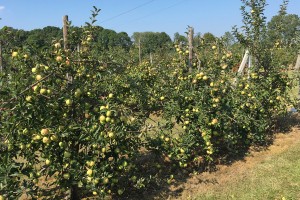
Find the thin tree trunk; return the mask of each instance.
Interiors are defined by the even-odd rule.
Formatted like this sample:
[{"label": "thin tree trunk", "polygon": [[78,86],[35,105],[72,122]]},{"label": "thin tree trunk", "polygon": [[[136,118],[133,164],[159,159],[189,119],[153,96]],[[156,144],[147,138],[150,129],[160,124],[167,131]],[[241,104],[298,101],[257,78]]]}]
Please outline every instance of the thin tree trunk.
[{"label": "thin tree trunk", "polygon": [[78,189],[77,185],[73,185],[71,188],[71,192],[70,190],[71,194],[71,195],[70,199],[73,200],[80,200],[79,194],[78,193]]}]

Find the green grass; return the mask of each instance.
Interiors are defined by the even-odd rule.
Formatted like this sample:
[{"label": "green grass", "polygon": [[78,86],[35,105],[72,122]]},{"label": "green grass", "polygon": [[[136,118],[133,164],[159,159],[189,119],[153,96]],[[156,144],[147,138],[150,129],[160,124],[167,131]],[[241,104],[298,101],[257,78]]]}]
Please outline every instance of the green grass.
[{"label": "green grass", "polygon": [[210,199],[209,200],[221,199],[256,200],[267,200],[271,199],[284,200],[296,200],[300,199],[300,143],[292,147],[287,151],[281,153],[281,154],[274,156],[262,163],[258,165],[251,169],[246,177],[240,178],[238,182],[226,184],[226,187],[220,187],[214,191],[206,191],[208,193],[193,197],[195,198],[193,199],[200,200]]}]

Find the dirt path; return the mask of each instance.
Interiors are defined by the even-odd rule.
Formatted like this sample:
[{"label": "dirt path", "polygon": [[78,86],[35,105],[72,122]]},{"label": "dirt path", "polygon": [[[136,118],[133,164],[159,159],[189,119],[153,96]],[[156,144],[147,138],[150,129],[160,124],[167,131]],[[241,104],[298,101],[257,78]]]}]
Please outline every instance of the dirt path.
[{"label": "dirt path", "polygon": [[226,187],[228,183],[232,183],[239,182],[242,178],[247,176],[250,170],[260,163],[262,163],[281,153],[285,151],[290,147],[294,145],[300,145],[300,129],[295,127],[288,133],[284,134],[282,133],[276,134],[275,139],[272,145],[265,150],[259,151],[251,151],[250,154],[243,159],[235,162],[230,165],[217,165],[217,171],[211,173],[207,172],[202,173],[198,175],[194,175],[189,178],[183,183],[176,186],[170,186],[169,190],[174,194],[176,194],[176,197],[170,196],[164,199],[175,200],[173,199],[182,200],[186,200],[198,194],[203,194],[210,190],[217,190]]}]

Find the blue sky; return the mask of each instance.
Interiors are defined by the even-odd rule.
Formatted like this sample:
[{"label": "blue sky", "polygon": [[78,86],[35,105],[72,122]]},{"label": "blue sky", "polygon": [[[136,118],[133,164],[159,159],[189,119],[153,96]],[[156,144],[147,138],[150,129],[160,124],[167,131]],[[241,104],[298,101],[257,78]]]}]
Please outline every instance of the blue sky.
[{"label": "blue sky", "polygon": [[[46,26],[53,26],[62,27],[62,15],[68,15],[73,25],[80,26],[89,20],[91,7],[95,6],[101,9],[98,19],[97,25],[103,26],[105,28],[112,29],[118,32],[125,31],[130,35],[134,32],[150,31],[161,32],[167,32],[172,38],[175,32],[184,33],[188,25],[194,27],[196,33],[203,33],[210,32],[220,37],[226,31],[231,31],[234,25],[241,26],[242,22],[240,7],[242,4],[240,0],[125,0],[29,0],[0,0],[0,29],[4,26],[9,26],[20,29],[29,30],[36,28],[42,28]],[[282,0],[267,0],[268,5],[265,14],[268,19],[277,14]],[[288,8],[288,13],[300,15],[300,0],[290,0]]]}]

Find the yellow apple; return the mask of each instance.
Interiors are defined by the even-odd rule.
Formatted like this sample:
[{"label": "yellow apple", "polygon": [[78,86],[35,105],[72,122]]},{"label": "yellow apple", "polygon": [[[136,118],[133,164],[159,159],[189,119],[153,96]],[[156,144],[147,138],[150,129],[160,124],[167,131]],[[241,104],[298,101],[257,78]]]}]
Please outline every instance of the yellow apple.
[{"label": "yellow apple", "polygon": [[111,112],[110,110],[106,112],[106,116],[109,117],[113,116],[112,115],[112,110]]},{"label": "yellow apple", "polygon": [[50,165],[51,163],[52,162],[48,159],[46,159],[45,162],[46,165]]},{"label": "yellow apple", "polygon": [[12,51],[12,56],[13,58],[18,56],[18,52],[14,51],[13,53]]},{"label": "yellow apple", "polygon": [[43,135],[44,136],[49,134],[49,130],[46,128],[45,128],[41,130],[41,135]]},{"label": "yellow apple", "polygon": [[64,173],[63,176],[64,179],[69,179],[70,178],[70,174],[68,173]]},{"label": "yellow apple", "polygon": [[43,78],[42,77],[41,75],[36,75],[36,80],[39,81]]},{"label": "yellow apple", "polygon": [[113,94],[111,92],[108,96],[108,98],[113,98]]},{"label": "yellow apple", "polygon": [[50,139],[47,137],[43,137],[42,142],[46,144],[50,143]]},{"label": "yellow apple", "polygon": [[218,121],[215,117],[211,122],[212,125],[214,125],[218,123]]},{"label": "yellow apple", "polygon": [[35,67],[30,70],[34,73],[36,73],[37,72],[37,68]]},{"label": "yellow apple", "polygon": [[26,96],[26,100],[27,102],[31,102],[32,100],[32,96]]},{"label": "yellow apple", "polygon": [[62,56],[57,56],[56,59],[57,62],[61,62],[62,60]]},{"label": "yellow apple", "polygon": [[71,106],[72,104],[72,100],[71,99],[67,99],[65,102],[67,106]]},{"label": "yellow apple", "polygon": [[44,95],[45,94],[47,93],[47,90],[43,88],[40,89],[40,94]]},{"label": "yellow apple", "polygon": [[100,123],[105,123],[106,119],[107,118],[103,115],[102,114],[99,118]]},{"label": "yellow apple", "polygon": [[114,133],[112,132],[108,132],[108,137],[110,138],[114,137]]},{"label": "yellow apple", "polygon": [[92,169],[88,169],[86,173],[87,173],[88,176],[92,176],[93,172],[93,170]]},{"label": "yellow apple", "polygon": [[57,48],[61,48],[61,44],[58,42],[54,44],[54,47]]}]

